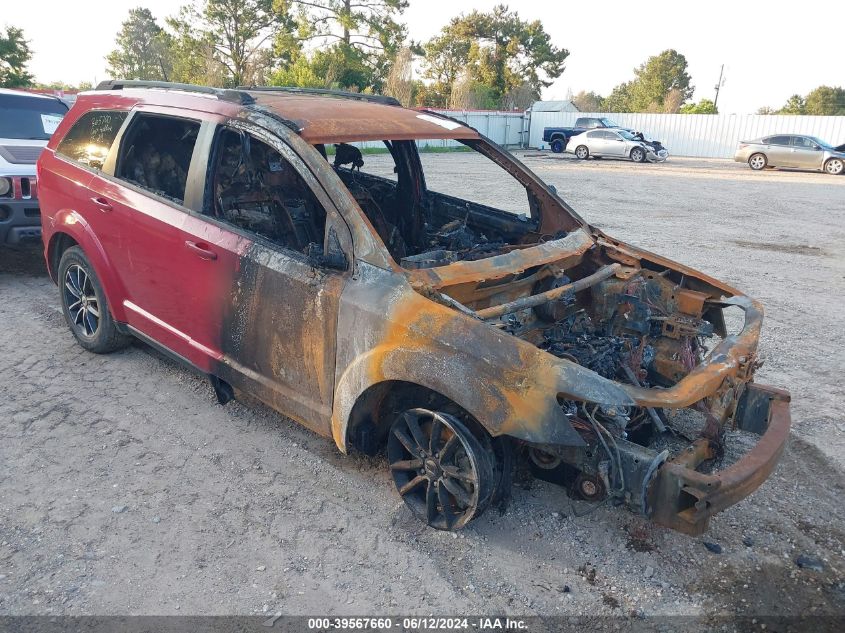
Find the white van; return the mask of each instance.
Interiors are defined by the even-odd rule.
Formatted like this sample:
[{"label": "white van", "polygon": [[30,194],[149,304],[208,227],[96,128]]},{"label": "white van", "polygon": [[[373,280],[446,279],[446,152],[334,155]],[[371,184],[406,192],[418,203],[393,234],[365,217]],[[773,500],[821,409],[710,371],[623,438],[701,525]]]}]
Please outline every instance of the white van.
[{"label": "white van", "polygon": [[12,90],[0,89],[0,246],[40,239],[41,234],[40,213],[38,204],[36,178],[36,162],[50,137],[68,110],[67,105],[56,97],[47,96]]}]

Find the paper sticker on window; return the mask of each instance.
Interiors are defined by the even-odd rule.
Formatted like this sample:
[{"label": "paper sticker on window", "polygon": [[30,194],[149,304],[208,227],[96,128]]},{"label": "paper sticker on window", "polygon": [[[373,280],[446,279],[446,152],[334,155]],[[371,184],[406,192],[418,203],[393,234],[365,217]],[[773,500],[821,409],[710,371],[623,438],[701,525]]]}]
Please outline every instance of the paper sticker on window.
[{"label": "paper sticker on window", "polygon": [[420,114],[416,116],[418,118],[437,125],[442,127],[448,130],[453,130],[460,127],[463,127],[463,124],[433,116],[426,114]]},{"label": "paper sticker on window", "polygon": [[63,117],[61,115],[49,114],[41,114],[42,125],[45,134],[53,134],[57,128]]}]

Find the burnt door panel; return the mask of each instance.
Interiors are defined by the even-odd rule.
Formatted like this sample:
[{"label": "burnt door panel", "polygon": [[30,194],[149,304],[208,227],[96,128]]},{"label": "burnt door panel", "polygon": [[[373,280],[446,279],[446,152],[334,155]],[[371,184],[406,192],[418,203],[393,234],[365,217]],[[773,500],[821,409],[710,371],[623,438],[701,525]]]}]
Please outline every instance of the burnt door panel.
[{"label": "burnt door panel", "polygon": [[287,414],[322,435],[329,435],[334,383],[336,332],[339,298],[344,282],[343,273],[318,270],[297,253],[254,243],[241,258],[239,277],[232,293],[232,300],[223,330],[223,354],[221,376],[237,387],[247,390],[272,407]]}]

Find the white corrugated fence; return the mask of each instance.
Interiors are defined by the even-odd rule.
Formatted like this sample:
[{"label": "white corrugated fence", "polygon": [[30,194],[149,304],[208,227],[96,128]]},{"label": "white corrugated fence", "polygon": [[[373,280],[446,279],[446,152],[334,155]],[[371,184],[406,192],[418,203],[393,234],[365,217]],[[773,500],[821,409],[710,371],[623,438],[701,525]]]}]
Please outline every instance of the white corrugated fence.
[{"label": "white corrugated fence", "polygon": [[679,156],[714,158],[733,158],[738,142],[776,133],[812,135],[834,145],[845,143],[845,117],[841,116],[747,115],[732,115],[728,114],[710,115],[678,114],[538,112],[533,112],[530,124],[529,147],[541,148],[544,127],[572,127],[578,117],[608,117],[621,126],[639,130],[662,142],[672,155]]}]

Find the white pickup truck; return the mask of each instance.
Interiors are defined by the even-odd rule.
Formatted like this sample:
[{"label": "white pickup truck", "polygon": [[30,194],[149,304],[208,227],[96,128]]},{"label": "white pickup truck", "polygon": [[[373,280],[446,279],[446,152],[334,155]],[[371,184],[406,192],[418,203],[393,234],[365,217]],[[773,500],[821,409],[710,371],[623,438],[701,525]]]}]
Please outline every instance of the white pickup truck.
[{"label": "white pickup truck", "polygon": [[0,246],[38,240],[41,235],[40,212],[38,202],[36,176],[36,162],[58,124],[69,109],[58,97],[47,96],[12,90],[0,89]]}]

